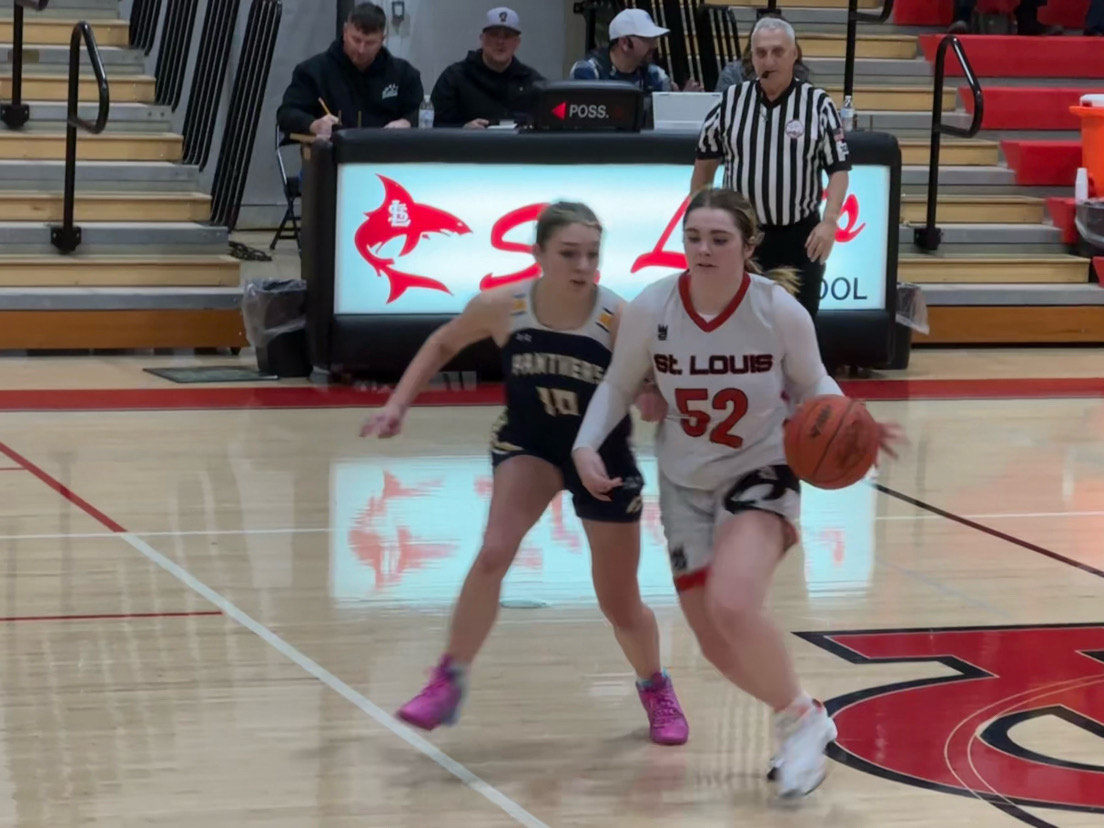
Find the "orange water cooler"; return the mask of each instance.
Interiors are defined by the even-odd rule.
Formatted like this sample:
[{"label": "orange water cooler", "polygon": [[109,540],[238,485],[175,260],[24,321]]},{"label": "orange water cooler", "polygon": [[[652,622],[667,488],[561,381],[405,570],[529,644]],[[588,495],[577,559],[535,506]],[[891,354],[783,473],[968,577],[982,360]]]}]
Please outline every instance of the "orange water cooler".
[{"label": "orange water cooler", "polygon": [[1104,94],[1087,94],[1082,96],[1080,106],[1071,106],[1070,110],[1081,118],[1082,148],[1082,164],[1087,173],[1088,183],[1088,190],[1086,194],[1078,193],[1079,198],[1104,198]]}]

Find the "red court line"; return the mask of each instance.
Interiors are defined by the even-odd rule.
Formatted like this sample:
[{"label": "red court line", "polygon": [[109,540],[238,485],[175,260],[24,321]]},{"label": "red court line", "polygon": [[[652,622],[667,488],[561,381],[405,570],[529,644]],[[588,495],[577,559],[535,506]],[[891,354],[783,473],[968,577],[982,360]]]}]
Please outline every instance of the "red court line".
[{"label": "red court line", "polygon": [[[325,387],[305,386],[265,386],[261,387],[220,387],[136,389],[12,390],[0,391],[0,410],[11,411],[202,410],[378,407],[386,401],[389,391],[360,389],[346,386]],[[1074,397],[1089,398],[1104,397],[1104,378],[1020,378],[1016,379],[898,379],[844,380],[840,382],[844,392],[859,399],[879,401],[1035,398]],[[464,390],[431,390],[418,396],[416,406],[502,405],[503,395],[501,384],[491,383]]]},{"label": "red court line", "polygon": [[7,444],[0,442],[0,452],[36,477],[68,501],[96,520],[112,532],[121,533],[126,531],[123,527],[75,493],[55,478],[10,448]]},{"label": "red court line", "polygon": [[[66,500],[115,533],[126,533],[124,527],[78,495],[51,475],[15,451],[5,443],[0,442],[0,452],[36,477]],[[61,616],[52,616],[0,617],[0,622],[88,620],[194,617],[222,615],[220,610],[101,614]]]},{"label": "red court line", "polygon": [[119,620],[155,618],[172,618],[218,616],[222,615],[222,611],[216,610],[202,611],[156,612],[142,613],[115,613],[72,615],[35,616],[18,616],[0,617],[0,623],[31,622],[62,621]]},{"label": "red court line", "polygon": [[[15,390],[0,391],[0,410],[15,411],[67,411],[233,409],[367,407],[383,405],[390,392],[349,387],[265,386],[261,387],[220,387],[135,389]],[[417,399],[417,405],[481,405],[500,404],[502,400],[501,387],[495,383],[473,389],[460,391],[438,390],[424,392]]]}]

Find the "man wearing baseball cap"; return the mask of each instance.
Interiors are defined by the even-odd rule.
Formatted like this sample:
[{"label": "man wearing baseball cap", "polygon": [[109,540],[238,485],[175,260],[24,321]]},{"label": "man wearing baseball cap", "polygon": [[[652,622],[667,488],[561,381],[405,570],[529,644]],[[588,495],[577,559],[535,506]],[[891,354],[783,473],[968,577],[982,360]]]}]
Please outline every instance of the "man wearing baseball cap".
[{"label": "man wearing baseball cap", "polygon": [[[634,83],[647,95],[653,92],[677,89],[665,71],[651,60],[661,38],[669,33],[668,29],[658,26],[647,12],[641,9],[630,8],[619,13],[611,21],[608,28],[610,43],[607,47],[594,50],[572,67],[569,77],[576,80],[610,80]],[[700,84],[691,80],[687,85],[687,90],[700,89]]]},{"label": "man wearing baseball cap", "polygon": [[434,86],[431,97],[434,108],[434,127],[485,128],[502,120],[520,120],[530,109],[534,84],[543,79],[537,71],[517,60],[515,54],[521,42],[521,22],[516,11],[505,7],[497,7],[487,12],[480,37],[481,48],[470,52],[465,60],[454,63],[444,70]]}]

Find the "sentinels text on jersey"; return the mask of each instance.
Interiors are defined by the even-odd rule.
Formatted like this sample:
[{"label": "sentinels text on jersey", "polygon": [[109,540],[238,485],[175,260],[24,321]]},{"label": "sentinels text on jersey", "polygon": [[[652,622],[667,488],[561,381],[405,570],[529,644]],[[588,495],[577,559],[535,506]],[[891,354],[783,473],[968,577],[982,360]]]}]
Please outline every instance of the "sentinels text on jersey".
[{"label": "sentinels text on jersey", "polygon": [[666,400],[675,404],[657,434],[657,451],[663,471],[673,482],[697,488],[712,488],[759,468],[784,463],[781,426],[788,409],[782,399],[786,383],[782,362],[785,346],[775,322],[775,299],[784,289],[768,278],[747,274],[730,304],[714,317],[703,317],[693,308],[688,273],[670,276],[646,288],[640,299],[648,305],[653,321],[650,348],[656,384]]}]

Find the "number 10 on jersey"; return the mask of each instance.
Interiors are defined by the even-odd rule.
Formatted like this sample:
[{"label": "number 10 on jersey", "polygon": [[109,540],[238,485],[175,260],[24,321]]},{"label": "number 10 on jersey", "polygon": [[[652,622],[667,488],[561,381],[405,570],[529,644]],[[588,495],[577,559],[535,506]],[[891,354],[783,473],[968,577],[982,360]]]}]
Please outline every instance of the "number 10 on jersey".
[{"label": "number 10 on jersey", "polygon": [[537,391],[546,412],[550,416],[580,416],[577,394],[572,391],[554,388],[538,387]]}]

